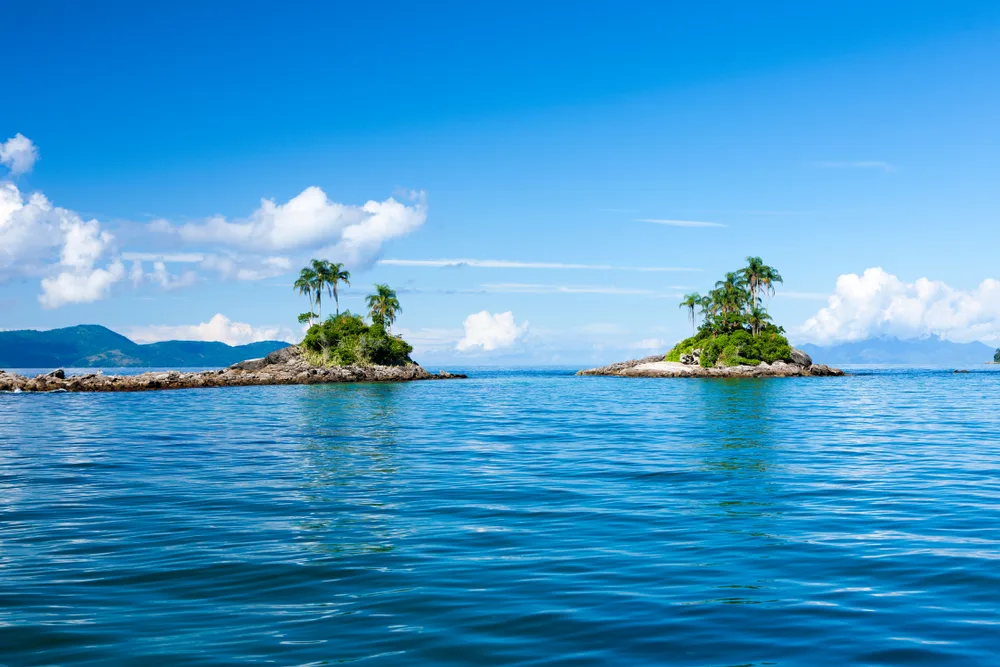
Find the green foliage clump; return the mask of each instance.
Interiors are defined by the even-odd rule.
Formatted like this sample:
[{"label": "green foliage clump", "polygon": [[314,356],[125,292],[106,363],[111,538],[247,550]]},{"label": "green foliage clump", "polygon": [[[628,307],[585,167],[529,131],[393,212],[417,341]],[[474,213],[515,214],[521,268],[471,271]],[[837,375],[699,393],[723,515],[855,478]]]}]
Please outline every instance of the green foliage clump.
[{"label": "green foliage clump", "polygon": [[995,363],[1000,363],[1000,349],[997,349],[994,355],[993,359]]},{"label": "green foliage clump", "polygon": [[775,329],[763,330],[755,336],[748,331],[742,329],[709,338],[702,349],[700,363],[702,367],[748,365],[756,365],[778,361],[790,361],[792,348],[785,337]]},{"label": "green foliage clump", "polygon": [[695,335],[680,342],[666,354],[665,361],[679,362],[681,354],[691,354],[694,349],[703,349],[711,338],[710,332],[704,331],[700,331]]},{"label": "green foliage clump", "polygon": [[329,365],[343,366],[350,365],[376,365],[399,366],[413,363],[409,356],[413,348],[401,338],[388,334],[381,323],[366,324],[360,316],[345,312],[310,327],[303,341],[302,345],[314,362]]}]

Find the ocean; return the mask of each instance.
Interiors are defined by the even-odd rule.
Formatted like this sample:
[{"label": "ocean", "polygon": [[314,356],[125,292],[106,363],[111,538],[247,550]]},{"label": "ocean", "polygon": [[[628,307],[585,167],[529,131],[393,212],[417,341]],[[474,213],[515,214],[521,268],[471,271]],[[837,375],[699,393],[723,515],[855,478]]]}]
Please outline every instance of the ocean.
[{"label": "ocean", "polygon": [[850,377],[747,380],[671,380],[576,377],[566,370],[470,370],[469,380],[380,385],[273,386],[124,394],[0,394],[0,665],[479,665],[1000,665],[1000,374],[992,367],[961,375],[942,369],[856,369]]}]

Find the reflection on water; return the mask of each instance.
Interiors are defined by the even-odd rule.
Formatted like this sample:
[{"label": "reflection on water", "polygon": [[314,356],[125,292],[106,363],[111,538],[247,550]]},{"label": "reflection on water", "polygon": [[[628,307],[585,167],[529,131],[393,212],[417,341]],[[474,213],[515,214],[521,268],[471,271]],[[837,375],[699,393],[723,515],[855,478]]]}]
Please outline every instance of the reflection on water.
[{"label": "reflection on water", "polygon": [[399,385],[367,384],[355,386],[308,386],[297,396],[299,409],[296,415],[308,435],[302,443],[302,499],[309,505],[317,504],[325,510],[297,520],[294,524],[309,535],[302,544],[308,548],[336,555],[357,552],[387,552],[392,550],[394,541],[406,535],[405,527],[394,517],[393,478],[398,472],[394,461],[399,405]]},{"label": "reflection on water", "polygon": [[559,372],[490,372],[464,382],[253,388],[109,395],[0,395],[0,664],[327,664],[365,660],[370,664],[821,665],[868,664],[988,665],[999,655],[1000,551],[1000,375],[892,371],[843,378],[705,382],[578,378]]}]

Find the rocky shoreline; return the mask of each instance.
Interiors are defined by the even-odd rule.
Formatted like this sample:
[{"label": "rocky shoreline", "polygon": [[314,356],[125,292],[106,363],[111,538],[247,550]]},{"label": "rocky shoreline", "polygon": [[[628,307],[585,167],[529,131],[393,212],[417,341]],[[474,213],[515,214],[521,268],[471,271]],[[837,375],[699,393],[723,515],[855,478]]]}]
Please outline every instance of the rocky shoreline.
[{"label": "rocky shoreline", "polygon": [[461,374],[453,374],[443,371],[434,375],[415,364],[404,366],[374,366],[318,367],[309,363],[298,346],[292,346],[274,352],[263,358],[244,361],[224,369],[196,372],[148,372],[131,376],[105,375],[98,373],[67,377],[61,369],[32,378],[0,371],[0,391],[43,392],[61,391],[76,392],[128,392],[173,389],[246,386],[314,384],[349,382],[404,382],[422,380],[466,378]]},{"label": "rocky shoreline", "polygon": [[607,366],[579,371],[577,375],[588,376],[646,377],[667,378],[690,378],[699,377],[722,378],[797,377],[820,377],[845,375],[842,370],[819,364],[813,364],[809,355],[794,349],[791,363],[780,361],[771,364],[763,363],[757,366],[744,365],[738,366],[705,368],[699,365],[697,356],[685,355],[683,362],[664,362],[664,355],[658,355],[636,360],[615,363]]}]

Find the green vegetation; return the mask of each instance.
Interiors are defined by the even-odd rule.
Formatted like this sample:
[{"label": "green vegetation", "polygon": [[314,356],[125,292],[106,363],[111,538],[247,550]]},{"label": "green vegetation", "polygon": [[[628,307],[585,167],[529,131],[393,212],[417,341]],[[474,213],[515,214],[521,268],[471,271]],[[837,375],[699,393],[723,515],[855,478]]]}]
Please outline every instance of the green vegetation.
[{"label": "green vegetation", "polygon": [[[375,292],[366,298],[371,324],[366,323],[363,317],[347,311],[339,313],[338,283],[350,284],[350,273],[343,268],[343,264],[313,259],[308,267],[302,269],[293,287],[309,299],[309,312],[299,315],[298,322],[310,325],[302,344],[310,363],[323,366],[372,365],[400,366],[413,363],[410,357],[413,348],[401,338],[390,334],[389,330],[401,309],[396,292],[384,284],[375,284]],[[336,315],[321,320],[321,303],[324,290],[336,300]]]},{"label": "green vegetation", "polygon": [[1000,349],[997,349],[992,360],[996,363],[1000,363]]},{"label": "green vegetation", "polygon": [[[693,336],[679,343],[666,355],[666,361],[680,361],[682,355],[690,355],[700,349],[699,363],[702,367],[748,365],[790,360],[792,349],[784,335],[783,328],[772,323],[764,301],[774,295],[775,284],[784,282],[779,272],[756,257],[747,257],[747,267],[726,274],[706,297],[696,293],[686,294],[679,307],[687,309],[693,332]],[[702,316],[702,323],[697,327],[697,314]]]},{"label": "green vegetation", "polygon": [[333,366],[362,365],[406,365],[413,363],[409,356],[413,348],[401,338],[389,335],[381,323],[375,322],[370,325],[366,323],[361,316],[345,311],[329,318],[324,322],[310,327],[302,343],[311,362],[318,365]]}]

